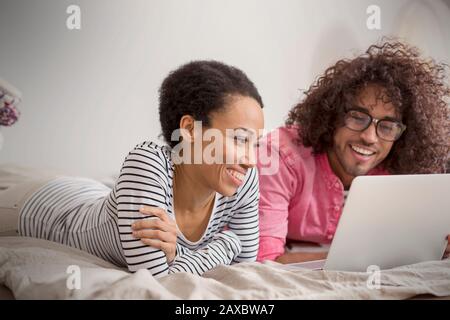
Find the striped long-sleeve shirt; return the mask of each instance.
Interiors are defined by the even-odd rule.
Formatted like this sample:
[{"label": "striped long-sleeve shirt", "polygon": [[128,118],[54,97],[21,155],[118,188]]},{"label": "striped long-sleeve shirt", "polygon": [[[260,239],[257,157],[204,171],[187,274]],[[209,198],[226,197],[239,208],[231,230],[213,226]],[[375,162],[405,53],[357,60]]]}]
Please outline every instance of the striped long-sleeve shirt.
[{"label": "striped long-sleeve shirt", "polygon": [[201,239],[195,242],[188,241],[180,231],[177,240],[177,254],[173,262],[168,264],[164,253],[160,250],[147,245],[132,235],[131,224],[140,219],[158,219],[138,212],[142,205],[158,207],[164,209],[171,218],[175,220],[173,205],[173,188],[174,166],[169,148],[165,146],[161,147],[151,142],[144,142],[136,146],[126,157],[113,190],[96,181],[87,178],[59,177],[44,185],[29,198],[21,210],[19,231],[22,235],[42,238],[58,242],[84,250],[120,266],[126,266],[132,272],[142,269],[148,269],[155,277],[177,272],[190,272],[199,275],[217,265],[256,260],[259,240],[258,215],[258,203],[259,199],[258,176],[255,168],[249,170],[243,183],[232,197],[226,197],[216,193],[215,201],[208,225]]}]

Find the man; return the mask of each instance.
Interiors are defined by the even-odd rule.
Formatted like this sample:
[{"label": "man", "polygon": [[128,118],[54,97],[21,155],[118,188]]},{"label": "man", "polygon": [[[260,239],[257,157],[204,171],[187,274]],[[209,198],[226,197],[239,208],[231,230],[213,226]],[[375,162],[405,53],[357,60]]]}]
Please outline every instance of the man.
[{"label": "man", "polygon": [[[285,252],[286,240],[302,241],[328,245],[332,241],[344,204],[346,193],[355,177],[361,175],[445,173],[450,150],[449,133],[450,112],[447,103],[450,91],[446,83],[444,66],[420,59],[416,49],[399,42],[387,42],[379,46],[371,46],[365,54],[352,60],[341,60],[327,70],[306,93],[305,99],[291,110],[285,127],[281,127],[267,136],[261,144],[261,148],[271,148],[279,158],[279,169],[275,174],[263,175],[264,164],[260,161],[258,165],[260,173],[260,245],[258,261],[269,259],[284,263],[298,262],[325,258],[327,253]],[[448,257],[450,249],[449,245],[444,256]]]}]

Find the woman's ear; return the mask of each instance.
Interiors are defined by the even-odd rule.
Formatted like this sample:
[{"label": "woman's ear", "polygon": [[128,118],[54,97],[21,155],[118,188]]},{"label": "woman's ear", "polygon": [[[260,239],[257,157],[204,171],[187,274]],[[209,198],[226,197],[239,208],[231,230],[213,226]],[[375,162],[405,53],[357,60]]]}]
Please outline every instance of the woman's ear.
[{"label": "woman's ear", "polygon": [[194,128],[195,120],[192,116],[188,115],[184,115],[180,120],[180,133],[183,140],[184,141],[189,143],[193,143],[194,141]]}]

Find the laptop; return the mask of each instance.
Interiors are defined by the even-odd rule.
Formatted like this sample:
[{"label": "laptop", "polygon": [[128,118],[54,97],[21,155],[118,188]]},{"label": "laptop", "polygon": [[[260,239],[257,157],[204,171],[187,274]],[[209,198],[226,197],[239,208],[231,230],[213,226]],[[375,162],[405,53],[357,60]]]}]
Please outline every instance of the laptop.
[{"label": "laptop", "polygon": [[371,268],[375,267],[381,270],[433,260],[441,260],[447,245],[446,237],[450,232],[450,174],[430,174],[422,175],[358,176],[353,181],[326,260],[321,260],[289,264],[290,267],[295,267],[341,271],[366,272]]}]

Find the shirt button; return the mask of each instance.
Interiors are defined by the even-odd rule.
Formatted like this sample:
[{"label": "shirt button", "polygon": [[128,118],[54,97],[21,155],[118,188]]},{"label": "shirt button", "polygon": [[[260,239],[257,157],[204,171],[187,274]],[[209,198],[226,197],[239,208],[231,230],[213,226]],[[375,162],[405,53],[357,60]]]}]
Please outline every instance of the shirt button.
[{"label": "shirt button", "polygon": [[335,211],[339,211],[340,209],[340,208],[337,204],[334,208]]}]

